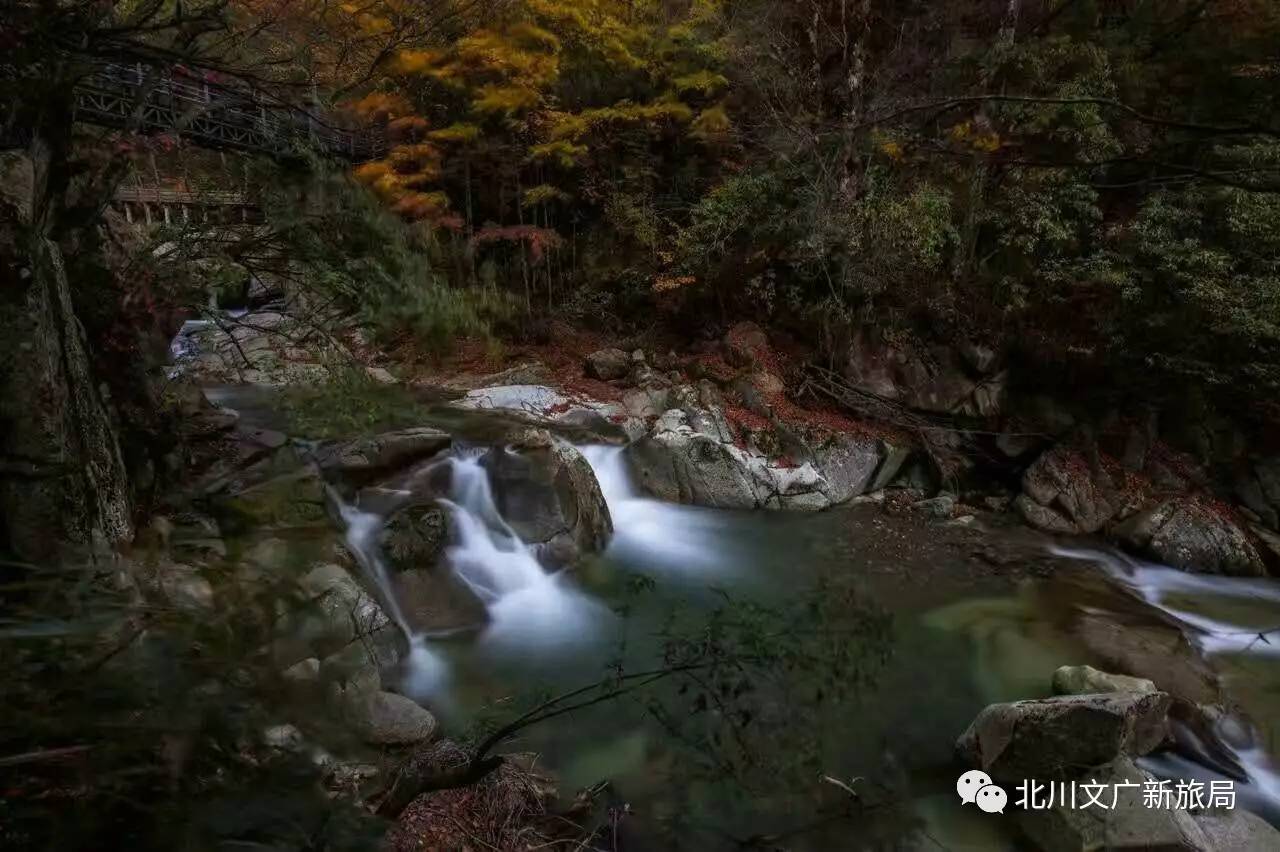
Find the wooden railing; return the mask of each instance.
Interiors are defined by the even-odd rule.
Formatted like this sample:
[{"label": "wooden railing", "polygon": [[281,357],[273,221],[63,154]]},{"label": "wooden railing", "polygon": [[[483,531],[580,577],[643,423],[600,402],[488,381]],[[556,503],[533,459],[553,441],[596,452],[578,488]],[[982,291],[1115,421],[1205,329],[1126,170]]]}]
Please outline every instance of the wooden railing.
[{"label": "wooden railing", "polygon": [[217,222],[228,223],[256,223],[262,221],[262,211],[259,202],[245,192],[220,190],[192,190],[150,185],[118,187],[110,205],[123,215],[128,222],[147,225]]},{"label": "wooden railing", "polygon": [[216,82],[208,72],[176,66],[166,68],[143,64],[127,65],[104,63],[80,83],[76,91],[76,120],[110,127],[129,128],[145,133],[174,133],[207,148],[239,150],[272,156],[290,156],[309,150],[356,162],[378,158],[386,152],[385,138],[377,129],[339,127],[330,118],[313,111],[264,98],[252,90]]}]

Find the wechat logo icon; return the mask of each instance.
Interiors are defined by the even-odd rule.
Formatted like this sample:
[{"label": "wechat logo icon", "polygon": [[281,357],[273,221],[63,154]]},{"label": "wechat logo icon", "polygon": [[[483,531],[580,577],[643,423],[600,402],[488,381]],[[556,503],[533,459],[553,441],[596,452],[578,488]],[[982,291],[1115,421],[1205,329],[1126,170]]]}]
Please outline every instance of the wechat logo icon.
[{"label": "wechat logo icon", "polygon": [[963,804],[975,803],[980,810],[989,813],[1002,813],[1008,801],[1007,793],[1000,787],[994,784],[989,775],[978,770],[971,770],[962,774],[957,782],[956,790]]}]

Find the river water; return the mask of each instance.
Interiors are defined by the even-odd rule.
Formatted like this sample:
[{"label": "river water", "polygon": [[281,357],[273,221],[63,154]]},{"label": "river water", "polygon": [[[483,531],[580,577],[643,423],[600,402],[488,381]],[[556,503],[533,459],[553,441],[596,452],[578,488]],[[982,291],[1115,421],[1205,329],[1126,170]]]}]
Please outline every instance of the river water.
[{"label": "river water", "polygon": [[[778,847],[799,850],[894,848],[993,850],[1019,848],[1006,818],[959,805],[954,741],[988,702],[1048,696],[1057,666],[1086,663],[1116,671],[1110,650],[1082,633],[1079,624],[1103,610],[1172,638],[1188,637],[1186,661],[1170,656],[1173,667],[1207,658],[1238,710],[1216,725],[1217,752],[1236,774],[1240,805],[1280,823],[1280,785],[1274,762],[1280,735],[1280,651],[1258,633],[1280,626],[1280,583],[1185,574],[1084,544],[1067,549],[1006,519],[987,516],[968,526],[888,513],[874,505],[857,505],[817,514],[731,512],[660,503],[636,492],[621,448],[583,446],[609,504],[615,531],[607,551],[559,574],[547,574],[498,512],[477,450],[455,452],[446,502],[452,523],[447,565],[486,605],[490,623],[480,632],[414,637],[402,689],[436,711],[454,738],[481,735],[547,698],[625,673],[662,667],[676,647],[721,640],[725,614],[746,612],[759,621],[758,638],[786,672],[765,673],[748,725],[731,725],[723,708],[699,706],[675,678],[525,729],[499,750],[532,752],[557,777],[563,797],[600,783],[624,848],[709,850]],[[342,506],[347,542],[371,582],[389,589],[378,543],[384,516]],[[1225,778],[1186,748],[1146,758],[1147,769],[1164,778]],[[478,416],[445,410],[438,425],[480,445],[502,430]],[[226,391],[209,395],[270,426],[274,401]],[[723,731],[743,736],[731,749],[715,739]],[[801,620],[777,621],[775,609],[788,609]],[[828,659],[843,684],[822,673]],[[806,669],[796,656],[819,661]]]},{"label": "river water", "polygon": [[[744,742],[726,751],[706,731],[727,725],[728,712],[690,706],[674,679],[526,729],[503,750],[535,752],[568,794],[606,780],[620,834],[636,848],[732,849],[747,839],[785,836],[788,848],[1018,848],[1000,817],[961,807],[954,793],[954,740],[987,702],[1049,695],[1052,671],[1062,664],[1105,663],[1052,612],[1073,605],[1049,579],[1072,571],[1124,590],[1154,611],[1182,622],[1202,653],[1218,662],[1226,679],[1250,684],[1242,701],[1250,718],[1269,720],[1280,662],[1273,646],[1249,637],[1247,629],[1280,624],[1280,587],[1271,582],[1199,577],[1124,559],[1104,550],[1056,550],[1045,540],[1017,527],[965,527],[885,514],[870,504],[816,515],[729,512],[661,503],[636,492],[621,447],[582,447],[600,482],[616,528],[608,551],[568,572],[549,574],[499,514],[477,452],[451,457],[449,568],[486,604],[490,621],[478,635],[416,638],[404,689],[440,713],[452,731],[484,730],[547,698],[621,673],[650,670],[670,661],[671,647],[733,608],[761,608],[761,632],[779,602],[821,609],[807,595],[849,595],[848,612],[821,625],[858,662],[849,689],[812,688],[824,678],[820,669],[768,684],[752,712],[785,709],[769,723],[743,726]],[[1247,733],[1230,748],[1251,782],[1241,786],[1241,803],[1274,820],[1280,789],[1272,766],[1269,725],[1236,720]],[[389,589],[371,532],[379,519],[349,510],[347,537],[367,573]],[[1175,754],[1152,757],[1147,768],[1166,777],[1222,777]]]}]

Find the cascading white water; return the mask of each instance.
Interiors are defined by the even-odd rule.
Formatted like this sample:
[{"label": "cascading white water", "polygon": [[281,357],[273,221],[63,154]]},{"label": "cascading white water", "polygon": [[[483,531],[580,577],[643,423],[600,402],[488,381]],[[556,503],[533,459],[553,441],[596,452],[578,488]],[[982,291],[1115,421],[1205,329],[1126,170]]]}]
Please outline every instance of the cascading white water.
[{"label": "cascading white water", "polygon": [[349,549],[368,578],[379,590],[388,615],[406,637],[410,649],[404,668],[404,690],[413,697],[419,699],[438,694],[447,681],[448,671],[444,660],[428,648],[423,637],[412,630],[404,616],[380,550],[379,536],[386,520],[381,515],[365,512],[343,501],[334,489],[327,487],[329,498],[337,508],[345,526],[345,538]]},{"label": "cascading white water", "polygon": [[[1232,655],[1263,657],[1280,657],[1280,643],[1260,640],[1258,631],[1189,611],[1170,602],[1172,596],[1193,594],[1206,598],[1233,599],[1242,601],[1280,603],[1280,585],[1271,580],[1199,575],[1141,561],[1118,553],[1099,550],[1055,547],[1049,549],[1056,555],[1098,564],[1116,581],[1133,590],[1148,604],[1172,617],[1187,627],[1184,632],[1205,656]],[[1231,736],[1221,738],[1221,745],[1229,750],[1248,778],[1249,784],[1241,792],[1244,804],[1274,821],[1280,820],[1280,768],[1260,744],[1261,738],[1257,731],[1235,719],[1225,722],[1234,729]],[[1210,780],[1224,777],[1179,755],[1163,755],[1147,761],[1152,769],[1166,776]]]},{"label": "cascading white water", "polygon": [[721,574],[732,570],[735,561],[724,557],[722,536],[716,534],[725,521],[715,511],[663,502],[643,496],[635,485],[625,457],[625,447],[592,445],[579,448],[594,470],[612,517],[614,533],[609,550],[611,556],[623,562],[667,569],[674,573],[692,573],[704,578],[713,573]]},{"label": "cascading white water", "polygon": [[490,622],[481,638],[482,644],[517,647],[529,652],[593,639],[611,615],[606,608],[575,589],[564,574],[549,574],[498,511],[487,472],[481,465],[479,455],[463,455],[452,457],[450,499],[442,501],[449,510],[453,526],[453,542],[444,553],[447,566],[486,604]]}]

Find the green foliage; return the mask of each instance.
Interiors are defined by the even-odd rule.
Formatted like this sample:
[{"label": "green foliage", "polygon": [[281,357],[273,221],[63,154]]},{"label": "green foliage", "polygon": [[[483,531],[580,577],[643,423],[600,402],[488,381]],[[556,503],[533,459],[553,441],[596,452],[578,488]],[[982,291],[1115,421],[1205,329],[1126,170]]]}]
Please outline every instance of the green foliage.
[{"label": "green foliage", "polygon": [[281,406],[288,420],[290,433],[313,440],[347,438],[421,425],[428,420],[430,405],[399,384],[389,385],[376,381],[358,364],[330,367],[328,380],[322,384],[289,387],[281,392]]},{"label": "green foliage", "polygon": [[290,257],[303,268],[296,280],[318,299],[355,311],[383,342],[407,340],[424,351],[444,351],[460,336],[486,336],[491,321],[507,314],[509,302],[490,291],[452,286],[432,262],[440,254],[429,231],[406,224],[385,210],[370,193],[340,175],[330,175],[309,185],[307,191],[313,195],[312,210],[301,211],[293,194],[284,186],[267,204],[268,217]]}]

